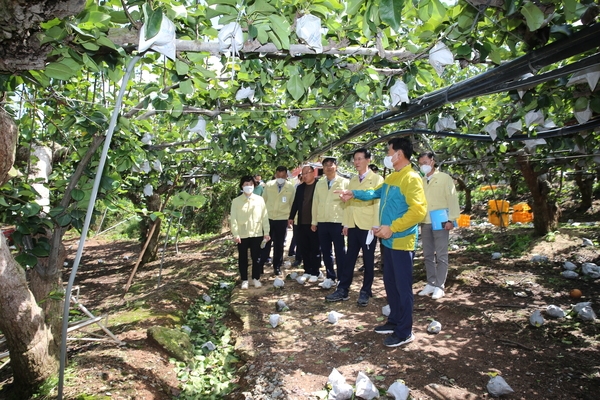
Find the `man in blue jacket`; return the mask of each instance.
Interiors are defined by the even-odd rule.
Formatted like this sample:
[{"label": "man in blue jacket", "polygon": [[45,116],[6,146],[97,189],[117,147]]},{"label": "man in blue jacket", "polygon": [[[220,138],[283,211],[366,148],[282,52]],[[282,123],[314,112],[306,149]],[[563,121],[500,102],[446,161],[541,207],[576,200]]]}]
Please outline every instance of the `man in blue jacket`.
[{"label": "man in blue jacket", "polygon": [[386,323],[375,328],[375,332],[382,334],[391,334],[383,340],[386,347],[395,347],[407,344],[413,341],[415,337],[412,331],[413,318],[412,320],[414,298],[412,290],[413,276],[413,260],[418,237],[418,226],[426,216],[427,205],[422,180],[419,174],[412,169],[410,159],[413,152],[413,145],[408,138],[393,138],[388,143],[388,155],[384,160],[384,166],[395,171],[387,176],[383,184],[372,190],[341,191],[340,196],[346,201],[352,198],[367,201],[380,198],[379,214],[381,227],[374,229],[375,236],[383,239],[385,268],[384,275],[384,284],[390,309],[390,314]]}]

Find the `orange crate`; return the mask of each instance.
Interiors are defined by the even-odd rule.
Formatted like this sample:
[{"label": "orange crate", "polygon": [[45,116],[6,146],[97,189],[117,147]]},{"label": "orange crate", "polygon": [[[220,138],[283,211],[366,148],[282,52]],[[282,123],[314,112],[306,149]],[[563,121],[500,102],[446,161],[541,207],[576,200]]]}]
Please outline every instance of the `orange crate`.
[{"label": "orange crate", "polygon": [[528,223],[533,221],[533,213],[521,211],[517,212],[512,213],[512,222],[514,223],[519,222],[524,223]]},{"label": "orange crate", "polygon": [[458,227],[469,227],[470,225],[470,215],[461,214],[458,219],[457,221]]},{"label": "orange crate", "polygon": [[532,209],[531,208],[528,204],[523,202],[524,203],[519,203],[514,205],[513,207],[513,211],[516,212],[528,212]]}]

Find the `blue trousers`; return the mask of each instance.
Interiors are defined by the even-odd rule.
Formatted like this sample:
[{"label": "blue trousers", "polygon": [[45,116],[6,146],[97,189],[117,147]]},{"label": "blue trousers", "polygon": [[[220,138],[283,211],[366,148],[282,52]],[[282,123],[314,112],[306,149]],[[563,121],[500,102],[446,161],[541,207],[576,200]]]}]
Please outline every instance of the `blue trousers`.
[{"label": "blue trousers", "polygon": [[345,262],[344,236],[342,234],[342,223],[322,222],[318,222],[317,231],[323,259],[326,269],[326,277],[335,281],[338,277],[334,268],[334,259],[332,249],[335,249],[335,263],[339,271],[340,268]]},{"label": "blue trousers", "polygon": [[413,267],[414,251],[394,250],[384,246],[384,262],[385,266],[384,275],[384,285],[390,310],[390,314],[388,317],[388,323],[395,325],[394,333],[401,338],[406,338],[412,333],[413,317],[413,308],[414,300],[412,288],[413,280]]},{"label": "blue trousers", "polygon": [[338,263],[338,274],[340,281],[338,288],[343,290],[347,293],[352,283],[356,263],[360,250],[362,249],[365,270],[364,271],[363,285],[360,291],[366,293],[372,298],[372,286],[374,278],[374,255],[377,244],[377,238],[375,238],[367,248],[366,240],[369,230],[365,230],[358,228],[348,228],[348,239],[346,259],[343,265]]}]

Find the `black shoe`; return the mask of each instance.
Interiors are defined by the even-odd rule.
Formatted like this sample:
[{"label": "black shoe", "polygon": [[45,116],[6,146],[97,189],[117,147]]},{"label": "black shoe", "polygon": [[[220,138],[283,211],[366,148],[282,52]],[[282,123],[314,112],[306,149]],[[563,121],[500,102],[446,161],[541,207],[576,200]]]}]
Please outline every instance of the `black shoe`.
[{"label": "black shoe", "polygon": [[326,296],[325,295],[325,300],[329,302],[345,301],[349,300],[349,297],[347,293],[340,289],[337,289],[336,291]]},{"label": "black shoe", "polygon": [[357,304],[362,307],[366,307],[368,305],[370,296],[365,292],[361,291],[359,294],[358,301],[357,299]]},{"label": "black shoe", "polygon": [[395,327],[397,326],[389,323],[386,323],[386,324],[379,326],[374,329],[375,332],[381,334],[390,334],[394,333],[394,331]]},{"label": "black shoe", "polygon": [[296,267],[300,265],[301,263],[302,262],[297,260],[291,265],[295,267]]},{"label": "black shoe", "polygon": [[291,257],[295,256],[296,253],[294,252],[290,252],[289,251],[288,256]]},{"label": "black shoe", "polygon": [[357,270],[360,272],[364,272],[365,270],[365,266],[364,265]]},{"label": "black shoe", "polygon": [[267,257],[266,264],[271,264],[272,263],[272,259],[270,256],[268,259]]},{"label": "black shoe", "polygon": [[395,333],[391,335],[384,339],[384,345],[388,347],[396,347],[404,345],[414,341],[415,337],[415,336],[412,332],[408,337],[404,338],[399,338]]},{"label": "black shoe", "polygon": [[274,269],[274,275],[279,276],[283,275],[282,274],[280,269]]}]

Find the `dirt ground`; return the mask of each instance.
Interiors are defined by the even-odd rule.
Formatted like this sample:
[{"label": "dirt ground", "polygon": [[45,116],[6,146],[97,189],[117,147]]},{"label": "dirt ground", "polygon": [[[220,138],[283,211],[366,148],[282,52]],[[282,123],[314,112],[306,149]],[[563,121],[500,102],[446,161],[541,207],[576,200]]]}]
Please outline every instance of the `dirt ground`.
[{"label": "dirt ground", "polygon": [[[349,302],[327,303],[323,297],[332,291],[320,289],[316,284],[301,285],[288,279],[283,289],[275,289],[268,266],[260,289],[234,290],[231,301],[232,309],[227,321],[237,338],[240,358],[238,387],[228,399],[323,399],[329,374],[336,367],[353,386],[359,371],[365,372],[378,388],[387,389],[395,380],[402,379],[410,389],[412,399],[477,399],[489,397],[486,388],[490,373],[500,374],[516,393],[504,397],[511,399],[595,399],[600,388],[600,323],[571,319],[554,320],[547,317],[545,326],[536,329],[528,323],[531,313],[552,304],[568,309],[577,301],[591,301],[597,314],[600,282],[588,279],[568,280],[560,276],[563,261],[600,263],[599,248],[581,247],[581,238],[586,236],[598,243],[600,230],[563,230],[553,243],[536,239],[521,257],[492,260],[490,251],[474,242],[484,228],[472,227],[454,231],[451,241],[456,247],[450,254],[450,268],[445,297],[439,300],[415,295],[425,284],[421,253],[417,252],[413,288],[415,294],[414,318],[415,341],[406,346],[392,349],[383,346],[384,335],[375,334],[372,329],[386,320],[381,311],[386,303],[381,270],[377,268],[372,299],[367,307],[357,307],[356,300],[362,277],[356,270]],[[122,301],[125,284],[130,276],[139,248],[135,242],[88,239],[76,282],[80,301],[95,315],[108,315],[108,327],[123,343],[70,341],[68,378],[64,398],[73,399],[82,393],[116,399],[169,399],[177,397],[180,391],[173,367],[166,353],[147,339],[146,329],[154,325],[180,327],[187,309],[216,280],[237,275],[235,271],[224,267],[225,260],[237,255],[229,237],[223,236],[210,242],[181,244],[177,255],[173,246],[167,249],[162,270],[160,260],[138,269],[129,292]],[[509,243],[510,235],[532,233],[529,227],[503,234],[496,228],[487,230],[496,244]],[[291,309],[281,313],[282,323],[273,329],[268,322],[278,299],[283,299]],[[442,331],[436,335],[428,334],[425,329],[433,318],[442,324]],[[0,386],[10,382],[10,366],[0,370]],[[337,324],[330,324],[326,316],[331,310],[343,314]],[[77,240],[67,242],[70,264],[75,256]],[[535,264],[530,258],[535,254],[548,256],[549,262]],[[569,292],[574,288],[580,289],[584,296],[579,300],[570,299]],[[100,336],[103,332],[93,326],[83,330]],[[65,282],[71,269],[65,267]],[[287,268],[284,273],[301,270]]]}]

